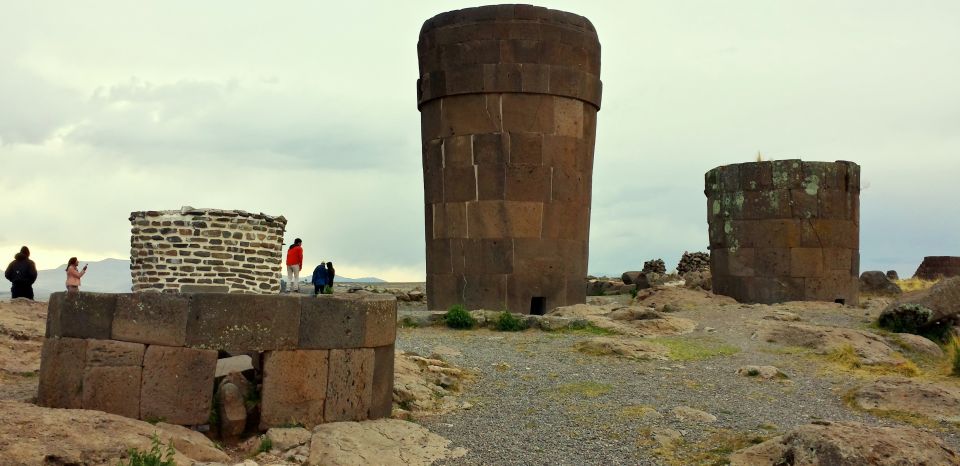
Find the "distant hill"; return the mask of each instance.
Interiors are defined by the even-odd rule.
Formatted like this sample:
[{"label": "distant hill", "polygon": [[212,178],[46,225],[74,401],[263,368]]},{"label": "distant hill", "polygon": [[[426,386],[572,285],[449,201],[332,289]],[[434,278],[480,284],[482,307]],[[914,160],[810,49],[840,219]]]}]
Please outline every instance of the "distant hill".
[{"label": "distant hill", "polygon": [[[132,279],[130,273],[130,261],[121,259],[106,259],[95,262],[81,262],[80,265],[89,264],[88,270],[82,279],[81,290],[86,291],[118,293],[127,293],[131,291],[132,285]],[[38,270],[38,278],[34,286],[35,299],[43,301],[47,300],[50,294],[65,289],[65,273],[66,263],[54,269],[44,270]],[[384,280],[374,277],[350,278],[338,276],[335,280],[342,283],[385,283]],[[9,283],[4,279],[0,285],[0,298],[10,298]]]}]

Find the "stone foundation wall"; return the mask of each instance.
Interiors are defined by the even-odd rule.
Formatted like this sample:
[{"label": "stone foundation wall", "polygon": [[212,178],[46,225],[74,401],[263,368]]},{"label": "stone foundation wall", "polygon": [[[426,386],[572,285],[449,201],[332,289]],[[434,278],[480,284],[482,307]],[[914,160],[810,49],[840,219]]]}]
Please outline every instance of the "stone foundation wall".
[{"label": "stone foundation wall", "polygon": [[396,331],[396,299],[373,295],[323,295],[316,298],[308,297],[205,293],[192,294],[156,293],[108,294],[79,292],[51,294],[39,378],[38,405],[50,407],[99,410],[142,420],[157,420],[184,425],[207,424],[213,400],[215,372],[219,350],[232,353],[263,352],[263,381],[260,425],[261,429],[299,423],[309,427],[326,422],[374,419],[390,416],[392,406],[394,346]]},{"label": "stone foundation wall", "polygon": [[456,303],[472,309],[508,310],[519,313],[542,313],[556,307],[585,302],[593,164],[597,114],[601,101],[600,44],[594,26],[583,16],[527,5],[496,5],[446,12],[425,21],[419,37],[418,107],[421,115],[423,157],[428,303],[429,309],[445,309]]},{"label": "stone foundation wall", "polygon": [[131,272],[134,291],[204,291],[260,293],[279,293],[283,254],[282,245],[286,222],[286,218],[246,212],[185,207],[176,211],[148,211],[131,213]]},{"label": "stone foundation wall", "polygon": [[783,160],[722,166],[705,173],[713,291],[746,303],[771,303],[795,300],[838,301],[851,305],[858,303],[859,287],[859,213],[860,167],[852,162],[839,161],[834,163]]},{"label": "stone foundation wall", "polygon": [[915,277],[930,280],[960,276],[960,257],[952,256],[926,256],[914,275]]}]

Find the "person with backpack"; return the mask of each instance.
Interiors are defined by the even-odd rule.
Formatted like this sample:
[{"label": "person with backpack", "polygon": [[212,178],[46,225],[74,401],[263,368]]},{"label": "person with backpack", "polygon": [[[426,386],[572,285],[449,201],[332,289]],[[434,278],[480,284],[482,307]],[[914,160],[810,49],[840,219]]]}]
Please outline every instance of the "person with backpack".
[{"label": "person with backpack", "polygon": [[30,253],[29,249],[24,245],[6,269],[4,275],[6,279],[12,283],[11,292],[12,298],[26,298],[32,300],[34,299],[34,294],[32,286],[36,280],[38,275],[35,263],[29,259]]},{"label": "person with backpack", "polygon": [[73,292],[78,291],[81,283],[81,279],[87,270],[88,266],[86,264],[82,270],[78,270],[79,263],[77,257],[71,257],[68,262],[66,270],[66,274],[67,276],[65,285],[68,292]]},{"label": "person with backpack", "polygon": [[324,262],[321,261],[319,265],[314,269],[312,277],[312,283],[315,288],[315,296],[325,291],[325,288],[327,280],[327,271]]},{"label": "person with backpack", "polygon": [[303,267],[303,259],[302,240],[297,237],[288,250],[286,261],[288,276],[288,292],[300,292],[299,274]]}]

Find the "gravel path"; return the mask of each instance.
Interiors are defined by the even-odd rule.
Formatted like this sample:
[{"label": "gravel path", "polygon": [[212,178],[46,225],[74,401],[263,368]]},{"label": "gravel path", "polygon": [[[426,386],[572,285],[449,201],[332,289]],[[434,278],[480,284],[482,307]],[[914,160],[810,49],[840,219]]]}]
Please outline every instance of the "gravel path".
[{"label": "gravel path", "polygon": [[[851,410],[843,404],[842,396],[859,382],[848,374],[827,371],[809,356],[796,354],[750,338],[752,331],[746,322],[758,318],[756,307],[734,305],[718,309],[697,309],[676,314],[701,323],[694,333],[665,340],[707,351],[714,349],[740,350],[734,354],[684,361],[635,361],[608,356],[588,356],[572,349],[577,341],[596,336],[582,333],[455,331],[442,328],[400,329],[396,348],[429,356],[439,346],[457,349],[461,354],[442,358],[479,374],[479,379],[463,394],[463,400],[473,404],[473,408],[419,421],[433,431],[470,450],[468,455],[449,464],[504,465],[535,464],[670,464],[651,450],[657,446],[647,440],[651,429],[670,428],[679,431],[688,445],[700,443],[721,450],[724,446],[717,436],[729,433],[737,438],[769,437],[814,420],[850,420],[894,426],[896,422]],[[802,309],[812,321],[819,315],[829,316],[830,322],[856,327],[863,318],[863,309],[837,307],[829,309]],[[734,374],[742,365],[776,365],[791,378],[784,381],[763,381]],[[719,418],[713,423],[680,421],[670,411],[677,406],[687,406],[708,412]],[[960,444],[955,429],[937,433],[955,447]]]}]

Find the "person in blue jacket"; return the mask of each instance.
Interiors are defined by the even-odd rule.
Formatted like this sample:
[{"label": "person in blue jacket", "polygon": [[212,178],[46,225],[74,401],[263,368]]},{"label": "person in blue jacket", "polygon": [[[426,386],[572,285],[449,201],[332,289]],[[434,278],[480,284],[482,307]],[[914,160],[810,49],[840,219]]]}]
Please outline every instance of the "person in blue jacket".
[{"label": "person in blue jacket", "polygon": [[315,288],[315,295],[318,295],[325,287],[327,283],[327,279],[328,273],[325,266],[324,262],[320,262],[320,263],[314,270],[312,276],[312,283]]}]

